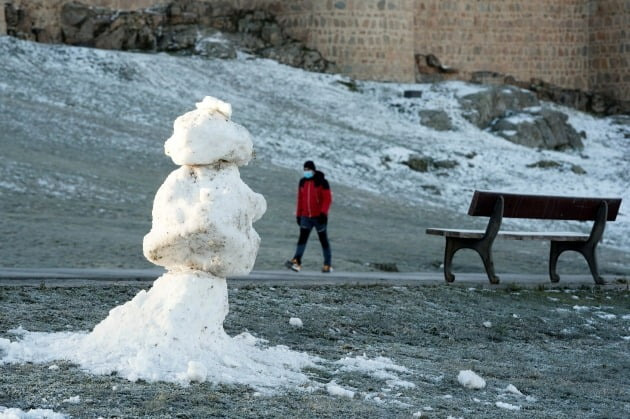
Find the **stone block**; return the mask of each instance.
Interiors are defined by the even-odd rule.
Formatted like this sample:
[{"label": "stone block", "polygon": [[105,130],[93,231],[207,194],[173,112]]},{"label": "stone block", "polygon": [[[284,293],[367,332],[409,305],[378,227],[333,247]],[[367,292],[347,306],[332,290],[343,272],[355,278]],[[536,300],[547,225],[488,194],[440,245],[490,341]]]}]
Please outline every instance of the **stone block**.
[{"label": "stone block", "polygon": [[7,28],[6,19],[5,15],[4,4],[0,4],[0,36],[8,34],[7,33]]}]

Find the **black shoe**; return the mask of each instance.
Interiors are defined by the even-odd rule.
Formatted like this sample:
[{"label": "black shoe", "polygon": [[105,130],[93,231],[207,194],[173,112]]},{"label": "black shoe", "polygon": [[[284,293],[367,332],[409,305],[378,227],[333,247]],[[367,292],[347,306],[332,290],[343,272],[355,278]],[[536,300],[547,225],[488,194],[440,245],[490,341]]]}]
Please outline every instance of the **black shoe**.
[{"label": "black shoe", "polygon": [[301,269],[301,265],[302,264],[298,263],[297,259],[294,258],[285,262],[285,267],[292,270],[296,272],[299,272]]}]

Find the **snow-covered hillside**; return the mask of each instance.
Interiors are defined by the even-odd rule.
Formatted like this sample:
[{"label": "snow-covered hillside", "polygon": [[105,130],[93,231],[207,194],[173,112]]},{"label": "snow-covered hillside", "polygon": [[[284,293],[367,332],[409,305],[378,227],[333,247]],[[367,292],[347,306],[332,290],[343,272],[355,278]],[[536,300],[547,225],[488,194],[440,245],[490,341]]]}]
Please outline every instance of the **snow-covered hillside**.
[{"label": "snow-covered hillside", "polygon": [[[484,88],[480,86],[456,82],[411,85],[369,82],[358,82],[359,91],[349,89],[343,76],[311,73],[242,54],[235,60],[210,60],[199,58],[129,53],[37,44],[0,36],[0,103],[5,116],[0,125],[3,147],[13,141],[28,141],[35,157],[29,162],[3,152],[0,156],[0,199],[8,193],[33,193],[82,196],[87,199],[128,200],[133,203],[138,197],[126,191],[126,185],[102,184],[96,178],[49,174],[33,175],[33,168],[46,158],[59,158],[67,148],[78,148],[87,143],[107,143],[113,153],[105,159],[122,159],[133,153],[146,155],[148,159],[162,159],[162,142],[169,135],[175,116],[193,108],[195,103],[208,94],[233,104],[233,120],[248,128],[253,137],[258,159],[299,171],[302,161],[313,158],[333,182],[380,193],[400,202],[413,202],[440,207],[451,207],[465,214],[473,189],[550,194],[619,197],[624,199],[618,221],[609,225],[606,244],[630,250],[630,169],[630,126],[617,123],[611,118],[598,118],[548,104],[567,113],[575,130],[587,132],[581,152],[542,151],[516,145],[472,125],[462,117],[458,97]],[[402,163],[410,154],[422,154],[440,160],[456,160],[460,164],[447,171],[415,172]],[[445,110],[457,126],[455,131],[437,131],[421,125],[416,111],[422,109]],[[46,120],[46,115],[23,113],[11,115],[6,110],[18,103],[25,109],[55,109],[55,115],[72,114],[70,119]],[[542,159],[580,166],[587,172],[581,175],[568,170],[526,167]],[[49,138],[13,138],[29,131],[31,124],[51,124]],[[403,99],[403,90],[422,90],[421,98]],[[566,229],[588,229],[588,225],[566,223]],[[91,130],[95,123],[112,127],[112,132],[102,128]],[[155,192],[146,190],[145,200]]]}]

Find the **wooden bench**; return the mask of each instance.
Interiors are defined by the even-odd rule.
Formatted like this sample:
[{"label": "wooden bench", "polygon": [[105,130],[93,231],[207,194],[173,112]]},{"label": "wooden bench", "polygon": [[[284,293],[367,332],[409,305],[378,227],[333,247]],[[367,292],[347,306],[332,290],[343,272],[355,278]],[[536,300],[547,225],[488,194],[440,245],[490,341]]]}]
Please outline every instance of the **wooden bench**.
[{"label": "wooden bench", "polygon": [[[566,250],[577,251],[585,257],[594,280],[598,284],[605,284],[603,278],[599,276],[595,249],[603,235],[606,221],[615,221],[621,202],[621,198],[593,198],[515,194],[484,191],[475,191],[468,212],[472,216],[485,216],[490,217],[486,230],[474,230],[431,228],[426,229],[427,234],[444,236],[446,240],[444,263],[444,275],[447,282],[453,282],[455,277],[452,271],[452,261],[454,253],[463,248],[473,249],[480,255],[490,282],[494,284],[500,283],[495,273],[492,257],[492,246],[495,238],[519,240],[550,240],[549,274],[551,282],[558,282],[560,278],[556,272],[556,266],[559,255]],[[590,234],[567,232],[538,232],[500,231],[503,217],[513,218],[594,221]]]}]

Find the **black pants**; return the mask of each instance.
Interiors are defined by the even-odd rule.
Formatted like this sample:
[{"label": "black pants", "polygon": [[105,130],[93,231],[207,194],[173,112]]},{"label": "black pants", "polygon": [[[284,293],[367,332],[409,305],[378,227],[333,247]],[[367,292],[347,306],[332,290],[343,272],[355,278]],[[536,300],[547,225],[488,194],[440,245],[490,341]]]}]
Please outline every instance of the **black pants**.
[{"label": "black pants", "polygon": [[294,257],[301,265],[301,259],[305,251],[307,242],[311,231],[314,227],[316,229],[322,249],[325,265],[331,265],[331,250],[327,235],[327,225],[319,223],[318,218],[301,217],[300,228],[300,233]]}]

